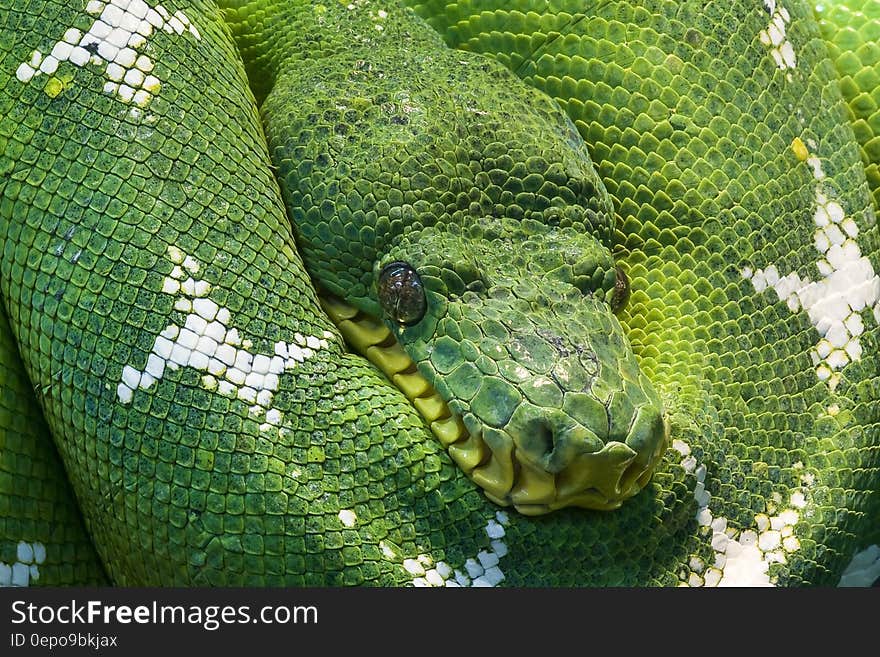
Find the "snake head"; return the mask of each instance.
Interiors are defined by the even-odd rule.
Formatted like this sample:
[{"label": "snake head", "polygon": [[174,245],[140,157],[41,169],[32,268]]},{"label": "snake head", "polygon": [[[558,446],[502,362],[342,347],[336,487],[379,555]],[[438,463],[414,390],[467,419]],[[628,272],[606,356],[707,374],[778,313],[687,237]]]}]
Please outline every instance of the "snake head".
[{"label": "snake head", "polygon": [[[614,311],[625,302],[628,290],[624,274],[611,257],[615,211],[577,128],[552,99],[524,85],[500,64],[476,55],[437,49],[427,58],[414,43],[399,48],[394,41],[387,52],[337,53],[332,60],[304,58],[270,93],[263,106],[268,142],[278,164],[281,187],[307,269],[321,288],[373,319],[363,333],[340,327],[348,342],[380,366],[422,413],[457,464],[496,502],[537,514],[572,505],[610,510],[645,486],[667,440],[660,399],[639,367]],[[327,312],[350,325],[354,316],[334,303]],[[331,63],[340,76],[325,75]]]},{"label": "snake head", "polygon": [[467,432],[451,438],[447,449],[459,466],[498,503],[514,506],[523,513],[539,514],[570,505],[611,510],[644,487],[665,446],[668,436],[660,400],[646,376],[640,372],[631,348],[613,309],[625,300],[628,285],[606,246],[573,214],[559,223],[485,217],[466,226],[443,224],[405,232],[375,269],[377,293],[386,320],[421,374],[461,420]]}]

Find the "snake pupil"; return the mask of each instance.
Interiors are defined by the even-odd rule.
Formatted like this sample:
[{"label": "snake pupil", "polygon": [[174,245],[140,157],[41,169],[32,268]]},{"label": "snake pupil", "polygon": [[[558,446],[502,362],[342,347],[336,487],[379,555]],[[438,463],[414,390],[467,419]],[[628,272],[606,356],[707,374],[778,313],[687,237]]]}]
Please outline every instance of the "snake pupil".
[{"label": "snake pupil", "polygon": [[614,313],[618,313],[625,306],[629,299],[630,293],[630,284],[627,276],[621,267],[615,267],[616,277],[615,283],[610,302],[611,309]]},{"label": "snake pupil", "polygon": [[399,324],[409,326],[416,324],[424,317],[427,309],[427,303],[423,285],[419,276],[415,269],[405,262],[392,262],[384,267],[378,277],[378,297],[383,310],[388,317]]}]

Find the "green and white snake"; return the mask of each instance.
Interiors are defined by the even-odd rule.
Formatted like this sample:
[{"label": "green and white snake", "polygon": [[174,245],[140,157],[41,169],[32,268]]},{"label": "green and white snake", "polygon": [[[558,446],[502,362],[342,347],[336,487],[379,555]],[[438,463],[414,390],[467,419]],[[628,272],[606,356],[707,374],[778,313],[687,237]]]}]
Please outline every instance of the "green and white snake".
[{"label": "green and white snake", "polygon": [[880,1],[860,0],[811,6],[795,0],[592,2],[581,0],[342,1],[76,0],[0,0],[0,583],[18,585],[509,585],[514,586],[827,585],[869,582],[880,575],[880,246],[875,206],[880,199]]}]

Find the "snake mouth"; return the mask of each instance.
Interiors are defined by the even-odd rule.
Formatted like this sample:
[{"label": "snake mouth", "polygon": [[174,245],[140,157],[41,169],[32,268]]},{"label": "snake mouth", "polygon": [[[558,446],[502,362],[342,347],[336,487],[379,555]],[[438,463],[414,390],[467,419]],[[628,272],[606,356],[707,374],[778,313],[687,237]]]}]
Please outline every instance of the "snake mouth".
[{"label": "snake mouth", "polygon": [[[669,424],[664,416],[647,421],[663,425],[647,432],[652,438],[639,450],[626,443],[612,440],[604,443],[590,432],[589,448],[582,447],[562,459],[550,418],[537,416],[505,431],[489,428],[482,429],[469,417],[463,417],[452,411],[444,399],[418,371],[416,365],[384,322],[347,304],[336,296],[321,290],[319,296],[322,307],[351,347],[380,369],[414,406],[455,463],[496,504],[513,507],[523,515],[541,515],[569,506],[600,510],[614,510],[647,485],[669,442]],[[646,423],[636,416],[633,426]],[[643,427],[633,430],[645,433]]]}]

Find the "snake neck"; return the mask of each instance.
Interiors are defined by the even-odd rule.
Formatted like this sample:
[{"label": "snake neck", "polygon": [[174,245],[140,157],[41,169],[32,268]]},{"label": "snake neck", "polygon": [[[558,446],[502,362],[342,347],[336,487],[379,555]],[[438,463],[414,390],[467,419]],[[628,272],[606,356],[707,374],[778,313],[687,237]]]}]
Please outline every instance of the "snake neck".
[{"label": "snake neck", "polygon": [[[444,47],[441,36],[416,17],[413,11],[394,1],[378,3],[370,0],[318,3],[298,0],[282,3],[265,0],[220,0],[219,6],[243,57],[249,84],[259,107],[282,75],[297,75],[297,67],[306,61],[316,61],[341,55],[359,53],[367,60],[371,53],[385,52],[405,54],[429,47]],[[274,43],[273,48],[266,50],[263,45],[268,42]]]}]

